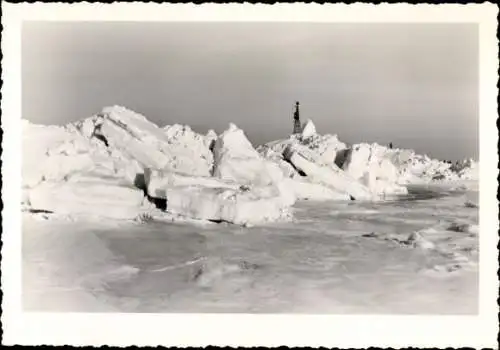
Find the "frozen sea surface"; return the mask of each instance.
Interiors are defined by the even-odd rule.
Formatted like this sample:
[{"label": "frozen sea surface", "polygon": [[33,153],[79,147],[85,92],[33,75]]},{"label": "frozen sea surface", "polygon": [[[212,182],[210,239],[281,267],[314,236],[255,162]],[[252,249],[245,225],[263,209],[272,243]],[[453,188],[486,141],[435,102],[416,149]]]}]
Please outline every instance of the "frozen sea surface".
[{"label": "frozen sea surface", "polygon": [[145,223],[73,219],[45,214],[25,214],[23,222],[23,301],[25,310],[32,311],[125,312],[149,312],[332,313],[348,313],[475,314],[478,310],[478,226],[477,192],[436,188],[413,188],[408,198],[381,203],[341,202],[301,202],[295,206],[294,222],[247,228],[228,224],[194,224],[159,222]]}]

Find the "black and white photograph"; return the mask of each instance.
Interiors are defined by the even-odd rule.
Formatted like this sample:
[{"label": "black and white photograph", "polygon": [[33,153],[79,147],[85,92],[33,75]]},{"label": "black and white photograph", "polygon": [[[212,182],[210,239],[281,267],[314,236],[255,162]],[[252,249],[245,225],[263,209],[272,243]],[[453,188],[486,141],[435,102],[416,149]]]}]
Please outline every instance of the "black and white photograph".
[{"label": "black and white photograph", "polygon": [[[16,118],[19,125],[18,169],[21,312],[41,314],[155,314],[306,315],[479,316],[482,310],[480,276],[484,235],[489,236],[490,252],[497,253],[497,207],[481,216],[482,205],[496,205],[496,186],[483,192],[484,184],[496,184],[497,142],[482,140],[480,119],[496,136],[495,115],[482,116],[481,24],[468,20],[388,21],[238,20],[144,20],[137,18],[69,20],[28,19],[19,23],[19,117],[1,112],[5,132],[4,118]],[[489,164],[490,174],[482,171],[484,158]]]}]

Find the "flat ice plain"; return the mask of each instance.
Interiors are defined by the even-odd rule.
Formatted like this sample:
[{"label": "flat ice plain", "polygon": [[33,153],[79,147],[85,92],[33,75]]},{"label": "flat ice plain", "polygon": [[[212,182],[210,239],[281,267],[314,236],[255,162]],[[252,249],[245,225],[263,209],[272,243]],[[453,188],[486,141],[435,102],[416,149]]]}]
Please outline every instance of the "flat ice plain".
[{"label": "flat ice plain", "polygon": [[[247,218],[236,211],[215,213],[239,223],[180,216],[147,207],[142,203],[128,202],[119,213],[140,213],[136,218],[104,217],[94,213],[79,213],[75,201],[62,204],[46,193],[61,193],[60,188],[80,188],[90,177],[106,183],[115,177],[132,181],[135,177],[116,171],[130,166],[132,175],[145,164],[129,166],[132,161],[142,160],[143,154],[126,152],[107,135],[107,150],[115,161],[113,167],[96,175],[96,151],[87,162],[70,162],[77,157],[87,157],[87,146],[76,147],[75,137],[44,149],[62,149],[65,153],[49,152],[59,166],[57,174],[50,174],[38,167],[36,158],[28,159],[30,167],[23,168],[23,182],[30,180],[24,187],[27,198],[23,215],[23,307],[27,311],[78,312],[119,312],[268,313],[459,314],[474,314],[478,312],[478,180],[473,178],[452,178],[439,181],[396,181],[387,176],[383,183],[385,187],[348,176],[349,169],[328,168],[331,173],[353,188],[378,195],[388,188],[399,191],[403,183],[408,193],[381,200],[341,200],[343,189],[323,182],[315,183],[313,177],[294,177],[288,164],[268,153],[267,158],[282,167],[284,179],[305,183],[313,198],[307,200],[295,192],[296,200],[283,199],[283,188],[278,186],[277,214],[287,208],[283,219],[240,225]],[[235,164],[243,160],[257,170],[261,161],[257,152],[223,153],[211,160],[209,150],[203,164],[213,162],[227,165],[219,171],[234,177],[232,184],[268,186],[268,182],[285,180],[271,176],[252,176],[249,182],[243,181]],[[225,138],[219,147],[248,147],[240,138]],[[319,151],[308,160],[317,164],[328,163]],[[175,191],[181,178],[171,178],[166,191]],[[204,164],[197,173],[188,174],[192,180],[207,175]],[[332,139],[318,139],[318,145],[331,148]],[[216,215],[201,208],[193,213],[197,215]],[[449,170],[441,163],[433,161],[442,174]],[[53,192],[45,192],[38,190],[49,182]],[[209,147],[205,140],[196,138],[200,148]],[[79,194],[72,190],[60,198],[70,198]],[[29,207],[30,200],[48,207]],[[37,170],[25,177],[24,170],[29,168]],[[144,134],[138,138],[156,145]],[[332,198],[318,200],[319,192]],[[381,170],[371,164],[368,173]],[[178,208],[187,208],[181,196]],[[102,163],[109,161],[102,148]],[[103,201],[114,195],[102,192]],[[150,126],[143,123],[140,130],[149,130]],[[168,140],[173,149],[182,147]],[[120,201],[136,198],[126,195]],[[26,133],[25,140],[35,140]],[[161,154],[150,162],[161,160]],[[251,198],[242,196],[243,203]]]},{"label": "flat ice plain", "polygon": [[[81,221],[77,223],[63,218],[43,220],[45,214],[25,215],[23,241],[23,297],[25,309],[34,311],[139,312],[371,313],[458,314],[476,313],[478,305],[478,210],[464,206],[464,198],[477,196],[477,192],[453,193],[444,192],[443,197],[383,203],[302,202],[296,205],[294,222],[246,228],[227,224],[194,225],[187,223],[152,222],[144,223],[124,223],[108,221]],[[410,237],[416,230],[418,237]],[[457,222],[470,225],[458,226]]]}]

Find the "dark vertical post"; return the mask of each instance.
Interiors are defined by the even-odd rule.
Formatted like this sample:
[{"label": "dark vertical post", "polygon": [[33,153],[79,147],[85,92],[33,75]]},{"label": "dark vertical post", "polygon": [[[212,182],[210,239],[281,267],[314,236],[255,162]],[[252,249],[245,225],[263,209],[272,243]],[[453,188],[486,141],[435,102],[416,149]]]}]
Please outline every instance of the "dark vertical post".
[{"label": "dark vertical post", "polygon": [[301,127],[299,111],[299,102],[297,101],[295,105],[294,120],[293,134],[296,134],[301,132]]}]

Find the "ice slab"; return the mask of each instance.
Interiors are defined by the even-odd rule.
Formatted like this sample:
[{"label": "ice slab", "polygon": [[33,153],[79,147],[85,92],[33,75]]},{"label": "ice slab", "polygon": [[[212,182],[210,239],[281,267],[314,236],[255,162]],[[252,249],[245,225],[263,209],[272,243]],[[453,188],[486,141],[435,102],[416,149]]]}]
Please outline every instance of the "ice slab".
[{"label": "ice slab", "polygon": [[213,149],[214,157],[214,162],[213,175],[221,179],[234,181],[243,184],[258,186],[264,186],[272,184],[276,184],[283,180],[283,172],[278,165],[262,158],[245,136],[244,132],[232,123],[228,129],[218,136]]},{"label": "ice slab", "polygon": [[166,210],[171,213],[193,218],[217,221],[225,221],[238,224],[256,223],[280,220],[289,216],[289,208],[295,201],[295,197],[284,184],[264,186],[254,186],[250,187],[246,185],[214,178],[190,177],[177,174],[146,169],[144,179],[148,194],[152,197],[166,200]]},{"label": "ice slab", "polygon": [[132,219],[136,217],[140,211],[140,208],[143,202],[143,193],[137,189],[116,184],[110,181],[104,181],[101,179],[97,181],[86,181],[61,183],[45,182],[30,190],[27,195],[30,206],[33,209],[50,211],[59,214],[86,214],[109,218],[120,219]]},{"label": "ice slab", "polygon": [[307,159],[294,147],[290,147],[285,150],[284,154],[285,158],[289,161],[309,178],[311,182],[317,183],[329,187],[335,191],[342,193],[346,193],[353,198],[359,200],[372,200],[374,198],[370,190],[359,182],[345,174],[343,171],[334,165],[326,166],[321,166]]}]

